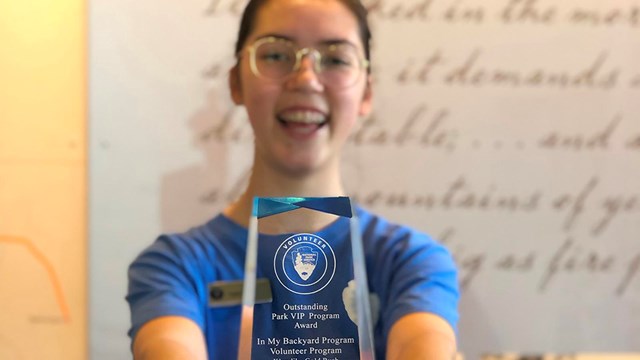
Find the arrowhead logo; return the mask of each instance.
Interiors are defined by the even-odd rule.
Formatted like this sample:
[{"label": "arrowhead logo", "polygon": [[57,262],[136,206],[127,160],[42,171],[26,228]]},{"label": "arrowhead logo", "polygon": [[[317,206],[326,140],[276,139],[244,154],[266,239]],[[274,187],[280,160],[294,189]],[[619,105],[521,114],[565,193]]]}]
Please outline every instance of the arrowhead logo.
[{"label": "arrowhead logo", "polygon": [[313,251],[311,247],[307,246],[302,246],[297,249],[299,250],[292,251],[292,255],[294,266],[294,268],[303,281],[307,281],[312,274],[317,264],[318,252]]}]

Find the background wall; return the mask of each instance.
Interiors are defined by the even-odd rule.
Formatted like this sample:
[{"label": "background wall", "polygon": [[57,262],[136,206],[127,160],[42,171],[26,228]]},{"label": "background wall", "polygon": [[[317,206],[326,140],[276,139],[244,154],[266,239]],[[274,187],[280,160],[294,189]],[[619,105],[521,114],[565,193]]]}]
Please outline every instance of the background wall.
[{"label": "background wall", "polygon": [[[485,352],[640,351],[640,311],[640,7],[640,0],[600,1],[596,0],[369,0],[374,36],[375,111],[353,136],[344,163],[349,188],[359,203],[392,219],[425,230],[447,244],[460,264],[463,290],[460,331],[461,350],[472,359]],[[125,301],[127,264],[162,231],[179,231],[209,219],[241,190],[251,158],[251,137],[243,111],[230,105],[226,82],[242,0],[152,1],[94,0],[91,7],[91,136],[91,353],[94,359],[125,358],[128,353],[128,310]]]},{"label": "background wall", "polygon": [[0,0],[0,359],[23,360],[79,360],[87,358],[86,289],[87,274],[86,181],[86,83],[87,77],[86,54],[86,9],[84,1],[70,0],[10,1]]}]

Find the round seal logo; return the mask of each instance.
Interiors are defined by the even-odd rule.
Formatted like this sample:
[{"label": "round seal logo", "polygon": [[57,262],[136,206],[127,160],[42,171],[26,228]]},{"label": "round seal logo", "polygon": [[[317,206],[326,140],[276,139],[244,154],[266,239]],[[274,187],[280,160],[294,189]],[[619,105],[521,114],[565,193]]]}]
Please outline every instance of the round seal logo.
[{"label": "round seal logo", "polygon": [[336,269],[336,261],[334,252],[329,243],[320,237],[313,234],[304,233],[291,236],[284,241],[276,251],[274,259],[274,271],[280,284],[290,291],[297,294],[306,295],[317,293],[328,285],[334,277]]}]

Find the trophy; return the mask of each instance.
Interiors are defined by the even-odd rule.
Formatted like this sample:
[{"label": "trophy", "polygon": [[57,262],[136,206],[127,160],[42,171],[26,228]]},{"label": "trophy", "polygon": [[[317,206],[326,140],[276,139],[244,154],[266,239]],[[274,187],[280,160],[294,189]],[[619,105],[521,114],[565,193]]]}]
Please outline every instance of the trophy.
[{"label": "trophy", "polygon": [[[242,284],[242,309],[238,359],[292,359],[374,359],[372,319],[362,241],[357,217],[348,197],[306,198],[299,197],[271,198],[254,198],[252,214],[249,225],[244,280]],[[300,212],[318,212],[335,217],[331,224],[319,231],[304,231],[305,225],[295,213]],[[284,225],[285,232],[275,234],[263,232],[261,226],[270,222]]]}]

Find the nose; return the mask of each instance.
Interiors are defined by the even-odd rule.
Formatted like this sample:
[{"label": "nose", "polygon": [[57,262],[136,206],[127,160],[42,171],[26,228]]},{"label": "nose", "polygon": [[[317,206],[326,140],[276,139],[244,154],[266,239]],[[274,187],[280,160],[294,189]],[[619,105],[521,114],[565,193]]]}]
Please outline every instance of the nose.
[{"label": "nose", "polygon": [[294,88],[301,89],[306,89],[319,91],[323,90],[324,86],[320,80],[318,70],[319,55],[316,50],[307,48],[303,49],[300,49],[297,55],[296,63],[288,83]]}]

